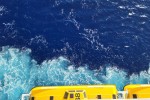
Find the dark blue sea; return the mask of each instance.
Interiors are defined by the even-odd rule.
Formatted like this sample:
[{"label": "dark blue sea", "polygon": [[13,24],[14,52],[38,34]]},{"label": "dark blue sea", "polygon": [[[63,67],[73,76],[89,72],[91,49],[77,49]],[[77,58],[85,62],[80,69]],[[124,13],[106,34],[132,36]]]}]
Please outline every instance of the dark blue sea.
[{"label": "dark blue sea", "polygon": [[21,94],[25,93],[29,93],[32,88],[36,86],[76,85],[85,84],[116,84],[118,90],[122,90],[126,84],[141,83],[146,84],[150,82],[150,10],[150,0],[0,0],[0,100],[20,100]]}]

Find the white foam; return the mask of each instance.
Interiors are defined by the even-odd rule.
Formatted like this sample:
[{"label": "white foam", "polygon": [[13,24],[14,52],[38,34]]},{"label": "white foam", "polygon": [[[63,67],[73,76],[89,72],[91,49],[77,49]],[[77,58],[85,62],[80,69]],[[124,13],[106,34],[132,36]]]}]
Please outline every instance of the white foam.
[{"label": "white foam", "polygon": [[148,71],[141,71],[139,75],[137,74],[133,74],[129,77],[128,78],[128,74],[125,70],[121,69],[120,69],[116,66],[107,65],[100,68],[100,70],[90,70],[89,71],[88,66],[81,66],[77,68],[74,67],[69,60],[63,57],[56,58],[51,60],[45,61],[42,64],[38,65],[37,62],[30,57],[30,50],[25,50],[21,51],[21,50],[15,48],[3,47],[2,51],[0,51],[0,83],[0,99],[3,100],[11,100],[13,97],[13,100],[19,100],[21,94],[25,93],[29,93],[32,88],[36,86],[59,85],[69,85],[90,84],[103,84],[101,83],[108,84],[116,84],[118,90],[122,90],[125,85],[129,83],[145,83],[145,84],[150,81],[149,69]]},{"label": "white foam", "polygon": [[148,7],[144,5],[134,5],[138,8],[146,9]]},{"label": "white foam", "polygon": [[147,18],[147,15],[140,15],[140,17]]}]

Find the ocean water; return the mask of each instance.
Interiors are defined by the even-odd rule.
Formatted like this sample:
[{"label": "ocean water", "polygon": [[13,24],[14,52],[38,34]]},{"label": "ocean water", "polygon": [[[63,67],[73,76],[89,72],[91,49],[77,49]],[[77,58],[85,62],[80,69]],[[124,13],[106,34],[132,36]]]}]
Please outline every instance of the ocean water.
[{"label": "ocean water", "polygon": [[0,0],[0,100],[19,100],[22,93],[29,93],[30,89],[36,86],[55,85],[69,85],[92,84],[116,84],[118,90],[122,90],[124,85],[131,83],[149,83],[150,79],[150,39],[150,0],[84,0],[10,0]]},{"label": "ocean water", "polygon": [[46,86],[75,85],[96,84],[116,84],[118,90],[123,90],[123,87],[127,84],[135,84],[140,83],[147,84],[150,80],[150,69],[148,70],[142,71],[138,74],[133,74],[129,76],[127,72],[123,69],[120,69],[116,66],[112,66],[108,65],[104,68],[105,67],[102,67],[98,70],[90,70],[88,66],[80,66],[77,68],[67,59],[63,57],[59,57],[51,60],[46,60],[41,63],[42,64],[37,64],[37,61],[36,61],[30,57],[31,51],[32,50],[28,49],[20,50],[15,48],[3,47],[1,52],[0,53],[0,100],[20,100],[21,96],[21,94],[25,93],[29,93],[32,88],[36,86]]}]

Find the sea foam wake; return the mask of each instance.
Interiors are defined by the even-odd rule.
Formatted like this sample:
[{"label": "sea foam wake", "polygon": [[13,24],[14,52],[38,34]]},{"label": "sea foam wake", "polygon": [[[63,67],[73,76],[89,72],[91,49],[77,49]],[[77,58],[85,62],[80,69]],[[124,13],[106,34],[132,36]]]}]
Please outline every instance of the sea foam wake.
[{"label": "sea foam wake", "polygon": [[36,86],[55,85],[70,85],[91,84],[116,84],[118,89],[118,90],[122,90],[124,85],[131,83],[148,83],[150,80],[150,69],[146,71],[142,71],[138,74],[133,74],[129,76],[127,72],[125,70],[121,69],[120,69],[116,66],[112,66],[108,65],[100,67],[99,70],[90,70],[89,71],[88,66],[84,66],[76,67],[67,59],[63,57],[56,58],[51,60],[47,60],[43,61],[43,63],[39,65],[36,61],[31,58],[30,53],[31,55],[31,50],[29,49],[24,49],[22,50],[10,47],[2,47],[2,49],[0,52],[0,100],[20,100],[21,94],[24,93],[29,93],[30,89]]}]

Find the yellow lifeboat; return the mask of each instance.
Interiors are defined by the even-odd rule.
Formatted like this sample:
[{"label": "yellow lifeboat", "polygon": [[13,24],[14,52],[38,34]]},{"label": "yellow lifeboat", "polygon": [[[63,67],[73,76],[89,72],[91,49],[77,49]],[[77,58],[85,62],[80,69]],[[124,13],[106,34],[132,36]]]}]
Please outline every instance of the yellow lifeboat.
[{"label": "yellow lifeboat", "polygon": [[52,86],[45,87],[47,86],[41,87],[36,87],[32,89],[29,95],[30,100],[82,100],[97,99],[95,100],[102,99],[116,99],[117,97],[117,90],[115,85],[82,85],[80,86],[54,86],[50,87]]},{"label": "yellow lifeboat", "polygon": [[134,84],[136,85],[132,84],[134,85],[127,85],[124,87],[124,91],[127,91],[126,98],[129,99],[141,99],[139,100],[144,99],[149,98],[149,99],[146,100],[150,100],[150,88],[150,84]]},{"label": "yellow lifeboat", "polygon": [[116,86],[114,85],[89,85],[71,86],[48,86],[36,87],[31,90],[29,94],[23,94],[21,100],[26,100],[25,98],[27,97],[28,100],[136,100],[150,100],[150,86],[148,83],[147,85],[141,84],[142,85],[138,84],[134,85],[130,84],[132,85],[127,85],[124,87],[124,91],[117,91]]}]

